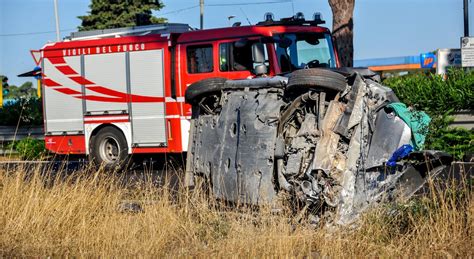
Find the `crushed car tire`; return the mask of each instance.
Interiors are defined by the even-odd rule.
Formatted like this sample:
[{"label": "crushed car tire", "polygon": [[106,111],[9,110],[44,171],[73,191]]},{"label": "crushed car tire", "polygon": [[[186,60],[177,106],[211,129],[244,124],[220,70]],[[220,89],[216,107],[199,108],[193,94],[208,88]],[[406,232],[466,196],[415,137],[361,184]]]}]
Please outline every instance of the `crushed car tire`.
[{"label": "crushed car tire", "polygon": [[295,71],[289,76],[287,88],[288,92],[298,92],[302,90],[308,90],[308,88],[325,90],[342,91],[346,90],[346,77],[339,73],[327,69],[314,68],[310,69],[304,69]]},{"label": "crushed car tire", "polygon": [[188,103],[197,103],[203,97],[210,94],[216,93],[221,91],[224,85],[227,80],[226,78],[221,78],[217,77],[215,78],[210,78],[199,81],[192,84],[187,88],[185,95],[185,101]]}]

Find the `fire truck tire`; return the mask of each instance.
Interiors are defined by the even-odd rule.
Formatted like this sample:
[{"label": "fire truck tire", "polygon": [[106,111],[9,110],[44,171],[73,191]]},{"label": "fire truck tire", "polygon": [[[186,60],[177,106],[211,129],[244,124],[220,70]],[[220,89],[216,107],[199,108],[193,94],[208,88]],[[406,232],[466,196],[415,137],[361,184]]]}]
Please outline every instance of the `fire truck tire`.
[{"label": "fire truck tire", "polygon": [[224,84],[227,80],[228,79],[224,78],[217,77],[215,78],[209,78],[195,82],[188,87],[185,94],[185,101],[188,103],[197,103],[203,97],[209,94],[220,92]]},{"label": "fire truck tire", "polygon": [[295,71],[290,75],[288,80],[287,91],[294,92],[308,89],[316,89],[338,91],[345,91],[347,83],[345,76],[339,73],[327,69],[315,68],[310,69],[303,69]]},{"label": "fire truck tire", "polygon": [[128,148],[126,140],[123,134],[118,128],[107,126],[99,130],[99,131],[96,135],[92,137],[91,142],[91,151],[90,153],[92,161],[98,166],[102,166],[108,170],[115,170],[123,168],[127,164],[129,156],[128,153]]}]

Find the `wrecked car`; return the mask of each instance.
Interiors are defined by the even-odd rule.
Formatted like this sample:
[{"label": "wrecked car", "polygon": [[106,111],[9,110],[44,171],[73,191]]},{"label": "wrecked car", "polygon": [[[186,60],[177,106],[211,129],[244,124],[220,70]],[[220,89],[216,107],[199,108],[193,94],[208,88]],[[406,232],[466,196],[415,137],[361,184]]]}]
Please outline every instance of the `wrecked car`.
[{"label": "wrecked car", "polygon": [[195,83],[189,87],[186,93],[186,101],[192,105],[192,117],[186,171],[186,184],[193,187],[196,179],[202,179],[210,186],[211,194],[217,199],[237,204],[261,205],[266,204],[278,204],[282,199],[289,200],[296,212],[302,212],[316,222],[323,218],[338,224],[347,224],[354,221],[360,213],[372,205],[385,201],[408,198],[419,189],[430,175],[444,169],[444,165],[449,163],[449,156],[441,152],[421,151],[430,119],[424,112],[412,111],[401,103],[390,88],[381,85],[378,75],[367,69],[340,68],[336,69],[312,68],[297,70],[286,76],[265,77],[265,67],[256,66],[257,78],[241,80],[227,80],[223,78],[209,78]]}]

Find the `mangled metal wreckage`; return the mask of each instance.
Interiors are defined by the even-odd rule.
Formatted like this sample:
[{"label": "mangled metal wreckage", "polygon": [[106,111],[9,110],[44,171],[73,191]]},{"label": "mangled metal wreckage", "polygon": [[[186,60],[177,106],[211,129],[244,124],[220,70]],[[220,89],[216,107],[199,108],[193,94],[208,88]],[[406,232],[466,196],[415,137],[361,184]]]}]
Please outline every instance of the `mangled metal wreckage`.
[{"label": "mangled metal wreckage", "polygon": [[423,133],[417,132],[420,128],[410,128],[410,122],[390,106],[399,102],[392,90],[380,84],[378,76],[369,70],[345,69],[321,69],[315,68],[295,71],[287,77],[265,77],[243,80],[228,80],[221,78],[210,78],[191,85],[186,92],[186,100],[193,105],[185,184],[192,186],[197,176],[209,183],[213,197],[229,202],[255,205],[278,204],[283,196],[314,219],[327,218],[338,224],[349,224],[365,209],[371,205],[386,200],[408,197],[417,190],[428,176],[422,165],[417,167],[417,161],[425,166],[425,158],[430,157],[438,172],[443,161],[436,152],[411,152],[412,147],[422,143]]}]

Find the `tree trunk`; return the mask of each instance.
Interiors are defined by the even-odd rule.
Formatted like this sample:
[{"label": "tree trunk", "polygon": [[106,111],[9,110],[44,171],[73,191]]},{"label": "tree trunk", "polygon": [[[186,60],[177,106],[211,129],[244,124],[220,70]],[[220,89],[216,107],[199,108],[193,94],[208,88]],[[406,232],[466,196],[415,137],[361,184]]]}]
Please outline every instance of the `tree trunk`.
[{"label": "tree trunk", "polygon": [[332,10],[333,16],[333,27],[332,32],[336,42],[337,48],[338,53],[341,66],[348,67],[353,67],[353,15],[355,0],[328,0]]}]

